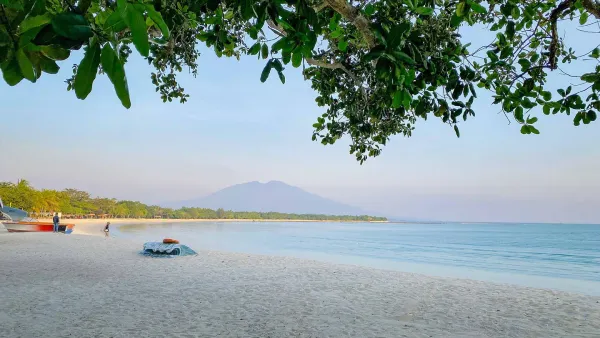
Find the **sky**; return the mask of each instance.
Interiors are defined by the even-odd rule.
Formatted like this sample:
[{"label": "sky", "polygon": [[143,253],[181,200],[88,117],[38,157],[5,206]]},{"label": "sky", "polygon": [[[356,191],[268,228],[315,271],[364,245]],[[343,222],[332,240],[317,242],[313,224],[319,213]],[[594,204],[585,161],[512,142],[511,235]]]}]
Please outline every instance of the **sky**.
[{"label": "sky", "polygon": [[[251,181],[279,180],[323,196],[388,216],[448,221],[575,222],[600,223],[600,150],[598,146],[600,123],[575,128],[571,117],[563,115],[545,116],[537,109],[539,135],[521,135],[519,124],[509,122],[491,102],[489,93],[480,92],[475,105],[476,117],[460,124],[461,138],[457,138],[451,128],[435,118],[418,122],[412,138],[393,137],[380,156],[360,165],[348,151],[349,140],[342,140],[330,147],[311,141],[312,125],[325,110],[314,103],[316,95],[299,71],[289,66],[285,71],[287,82],[283,86],[275,75],[263,84],[258,80],[265,61],[246,56],[240,60],[221,58],[200,47],[198,75],[195,79],[185,71],[178,77],[191,97],[187,103],[163,103],[149,80],[151,69],[141,57],[132,56],[126,68],[133,108],[127,110],[121,106],[107,77],[99,74],[87,100],[78,100],[73,92],[67,92],[64,80],[70,76],[74,58],[62,62],[59,75],[44,74],[35,85],[25,81],[13,88],[0,81],[0,148],[3,154],[0,164],[0,181],[15,181],[20,178],[28,179],[35,187],[59,189],[70,187],[89,191],[94,195],[156,203],[189,199],[205,195],[230,185]],[[471,29],[462,35],[475,40],[483,32]]]}]

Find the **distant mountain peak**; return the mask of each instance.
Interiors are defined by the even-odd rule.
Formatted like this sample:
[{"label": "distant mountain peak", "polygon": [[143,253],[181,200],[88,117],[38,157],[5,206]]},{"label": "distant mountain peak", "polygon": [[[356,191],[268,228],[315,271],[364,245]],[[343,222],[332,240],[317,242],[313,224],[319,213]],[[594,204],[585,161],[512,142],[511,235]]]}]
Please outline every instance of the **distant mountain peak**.
[{"label": "distant mountain peak", "polygon": [[276,180],[273,180],[269,181],[265,184],[280,185],[291,186],[286,183],[281,181]]},{"label": "distant mountain peak", "polygon": [[230,186],[204,197],[178,203],[172,206],[201,207],[214,209],[223,208],[227,210],[240,211],[274,212],[308,214],[349,215],[363,215],[367,213],[359,208],[334,201],[308,192],[298,187],[293,186],[281,181],[274,180],[264,183],[254,181]]}]

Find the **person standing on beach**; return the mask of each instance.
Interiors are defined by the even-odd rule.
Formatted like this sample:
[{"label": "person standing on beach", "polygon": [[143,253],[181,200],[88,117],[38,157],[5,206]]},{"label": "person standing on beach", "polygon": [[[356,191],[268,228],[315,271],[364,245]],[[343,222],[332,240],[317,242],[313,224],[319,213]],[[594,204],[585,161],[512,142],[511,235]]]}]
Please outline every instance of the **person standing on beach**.
[{"label": "person standing on beach", "polygon": [[110,229],[109,231],[110,222],[106,222],[108,223],[106,224],[104,230],[106,238],[107,236],[108,238],[109,234]]},{"label": "person standing on beach", "polygon": [[55,212],[53,219],[53,223],[54,227],[53,228],[53,232],[56,233],[58,232],[60,219],[57,212],[56,214]]}]

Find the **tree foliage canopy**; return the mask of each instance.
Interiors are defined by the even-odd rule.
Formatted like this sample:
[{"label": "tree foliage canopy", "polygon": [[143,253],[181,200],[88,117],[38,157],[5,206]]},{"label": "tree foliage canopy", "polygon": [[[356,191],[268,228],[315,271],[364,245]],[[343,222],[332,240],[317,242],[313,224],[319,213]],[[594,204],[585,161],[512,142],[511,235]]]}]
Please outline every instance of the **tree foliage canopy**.
[{"label": "tree foliage canopy", "polygon": [[21,180],[16,184],[9,182],[0,182],[0,196],[6,205],[32,212],[36,216],[44,217],[56,212],[60,212],[69,217],[82,217],[92,214],[99,216],[103,216],[123,218],[151,218],[158,217],[172,219],[241,219],[264,220],[304,220],[337,221],[386,221],[386,217],[377,217],[365,215],[333,215],[311,214],[296,214],[273,212],[235,211],[220,209],[215,210],[204,208],[193,208],[185,207],[177,209],[165,208],[154,205],[150,206],[137,201],[121,201],[109,198],[93,197],[87,192],[74,189],[66,189],[61,191],[53,190],[38,190],[32,187],[27,180]]},{"label": "tree foliage canopy", "polygon": [[[575,126],[595,121],[600,104],[598,93],[600,89],[600,50],[593,34],[587,50],[573,51],[559,33],[559,28],[590,30],[599,28],[600,4],[595,0],[196,0],[0,0],[0,61],[4,80],[12,86],[25,79],[34,83],[43,73],[57,74],[60,62],[67,59],[73,50],[84,49],[84,53],[67,85],[80,100],[89,96],[98,73],[104,73],[113,84],[117,97],[126,108],[131,106],[125,67],[128,57],[134,49],[154,67],[151,79],[163,101],[185,101],[189,98],[175,76],[186,67],[196,76],[199,53],[196,47],[199,42],[214,50],[217,56],[236,57],[251,55],[264,59],[265,66],[259,78],[264,83],[273,72],[285,84],[286,67],[300,68],[317,94],[316,103],[328,109],[314,124],[313,139],[330,145],[347,134],[351,139],[350,151],[361,163],[370,156],[377,156],[392,134],[410,136],[418,119],[439,118],[459,134],[458,124],[476,114],[472,107],[479,91],[488,90],[501,111],[519,123],[523,134],[539,134],[531,109],[539,106],[546,115],[561,113],[573,114]],[[460,28],[471,25],[495,33],[495,38],[484,46],[472,46],[459,35]],[[552,93],[547,78],[551,72],[563,73],[572,83]],[[573,62],[581,64],[582,74],[566,74],[560,65]]]}]

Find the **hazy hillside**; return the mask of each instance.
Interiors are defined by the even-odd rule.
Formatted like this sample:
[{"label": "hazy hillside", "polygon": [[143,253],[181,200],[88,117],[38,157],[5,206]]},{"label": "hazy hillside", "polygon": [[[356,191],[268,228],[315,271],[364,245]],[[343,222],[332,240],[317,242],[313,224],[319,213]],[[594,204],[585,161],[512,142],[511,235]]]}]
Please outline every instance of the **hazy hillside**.
[{"label": "hazy hillside", "polygon": [[271,211],[289,213],[305,213],[339,215],[361,215],[369,213],[361,209],[330,200],[278,181],[273,181],[266,183],[252,182],[231,186],[204,197],[196,199],[175,203],[171,206],[202,207],[214,209],[221,208],[236,211],[255,211],[266,212]]}]

